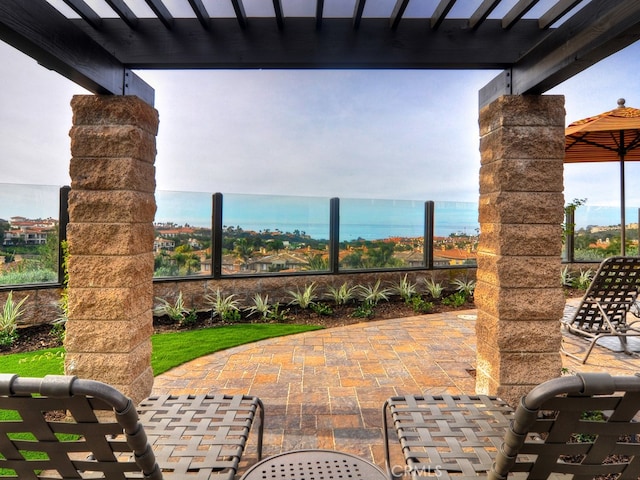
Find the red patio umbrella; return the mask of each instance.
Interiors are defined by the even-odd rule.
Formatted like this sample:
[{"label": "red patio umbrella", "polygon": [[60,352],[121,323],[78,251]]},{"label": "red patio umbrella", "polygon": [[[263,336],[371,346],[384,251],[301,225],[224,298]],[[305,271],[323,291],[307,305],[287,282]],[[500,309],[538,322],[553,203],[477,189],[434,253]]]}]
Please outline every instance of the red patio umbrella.
[{"label": "red patio umbrella", "polygon": [[620,163],[621,241],[621,254],[625,255],[626,251],[625,218],[625,176],[624,165],[626,161],[640,161],[640,109],[625,107],[625,99],[619,99],[617,108],[607,112],[571,123],[565,130],[565,163],[592,162],[606,162],[615,161]]}]

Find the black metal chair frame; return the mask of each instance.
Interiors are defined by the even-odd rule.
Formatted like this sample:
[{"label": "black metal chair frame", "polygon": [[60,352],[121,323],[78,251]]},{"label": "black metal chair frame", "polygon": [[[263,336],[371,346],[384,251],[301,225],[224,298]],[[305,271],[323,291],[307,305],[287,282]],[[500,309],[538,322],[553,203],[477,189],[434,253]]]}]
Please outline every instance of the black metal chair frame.
[{"label": "black metal chair frame", "polygon": [[[15,419],[0,422],[0,468],[5,469],[6,478],[34,479],[49,478],[95,478],[114,479],[143,478],[153,480],[165,478],[196,479],[209,478],[233,480],[255,416],[259,414],[258,459],[261,459],[264,412],[262,402],[256,397],[240,395],[193,395],[149,397],[137,408],[130,399],[111,386],[101,382],[68,376],[50,375],[43,378],[30,378],[9,374],[0,374],[0,410],[10,411]],[[26,452],[38,452],[38,459],[31,455]],[[72,437],[61,437],[63,433]]]},{"label": "black metal chair frame", "polygon": [[[522,399],[515,412],[499,399],[487,396],[403,396],[390,398],[383,406],[383,421],[388,474],[391,479],[397,478],[399,473],[390,463],[388,414],[401,445],[408,473],[416,480],[426,476],[434,476],[441,480],[487,477],[491,480],[505,480],[508,476],[538,480],[558,475],[573,475],[573,480],[584,480],[611,474],[619,480],[637,480],[640,476],[640,422],[635,421],[640,409],[640,376],[612,376],[606,373],[584,373],[556,378],[536,386]],[[591,416],[589,412],[601,412],[603,416]]]},{"label": "black metal chair frame", "polygon": [[598,268],[580,304],[571,318],[562,320],[562,325],[567,331],[590,339],[590,343],[584,357],[580,357],[567,351],[562,346],[561,351],[565,354],[580,361],[584,364],[587,360],[598,340],[604,337],[617,337],[625,353],[633,353],[628,350],[626,338],[630,336],[640,336],[640,329],[634,325],[640,320],[627,322],[627,313],[637,313],[637,309],[632,308],[636,303],[640,286],[640,257],[627,257],[617,256],[605,259]]}]

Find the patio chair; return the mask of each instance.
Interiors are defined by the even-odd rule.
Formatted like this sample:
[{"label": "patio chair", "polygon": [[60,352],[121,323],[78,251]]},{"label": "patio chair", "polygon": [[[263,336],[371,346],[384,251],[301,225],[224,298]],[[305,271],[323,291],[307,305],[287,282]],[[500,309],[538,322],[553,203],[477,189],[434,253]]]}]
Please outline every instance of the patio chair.
[{"label": "patio chair", "polygon": [[640,257],[626,257],[616,256],[605,259],[598,268],[580,304],[571,318],[562,320],[562,324],[567,331],[591,339],[585,355],[581,358],[567,351],[562,346],[561,351],[565,354],[580,361],[585,364],[597,341],[604,337],[617,337],[625,353],[631,353],[628,349],[626,338],[630,336],[640,336],[640,329],[634,325],[638,320],[628,323],[626,314],[637,312],[637,308],[632,308],[636,302],[640,285]]},{"label": "patio chair", "polygon": [[258,398],[240,395],[158,396],[144,400],[137,411],[131,400],[112,387],[101,382],[68,376],[53,375],[42,378],[28,378],[10,374],[0,374],[0,432],[0,473],[10,478],[30,479],[45,478],[93,478],[114,479],[143,478],[153,480],[180,478],[233,480],[257,410],[261,416],[258,437],[258,460],[261,456],[263,419],[262,403]]},{"label": "patio chair", "polygon": [[574,480],[599,478],[634,479],[640,478],[640,424],[636,419],[640,410],[640,376],[612,376],[606,373],[583,373],[572,376],[564,376],[546,382],[534,388],[522,399],[489,474],[489,480],[504,480],[510,472],[531,480],[546,479],[552,476],[571,475]]},{"label": "patio chair", "polygon": [[[490,480],[503,480],[509,477],[536,480],[572,476],[573,480],[598,478],[635,479],[640,478],[640,423],[634,420],[640,409],[640,376],[614,377],[606,373],[585,373],[556,378],[536,386],[522,399],[515,412],[494,396],[412,396],[392,397],[383,405],[383,419],[387,467],[391,479],[406,471],[414,480],[426,476],[437,477],[441,480],[486,477]],[[402,449],[406,465],[404,469],[390,464],[387,410],[390,415]]]}]

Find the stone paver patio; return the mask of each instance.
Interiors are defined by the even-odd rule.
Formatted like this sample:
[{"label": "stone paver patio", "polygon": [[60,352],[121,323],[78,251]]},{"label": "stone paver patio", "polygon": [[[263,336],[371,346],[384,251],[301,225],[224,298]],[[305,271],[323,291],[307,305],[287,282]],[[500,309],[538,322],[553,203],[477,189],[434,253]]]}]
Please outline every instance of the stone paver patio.
[{"label": "stone paver patio", "polygon": [[[381,409],[384,401],[392,395],[427,393],[475,393],[475,310],[469,310],[363,323],[256,342],[200,358],[156,377],[153,393],[245,393],[258,396],[263,400],[266,412],[264,446],[264,455],[268,456],[292,449],[315,448],[333,449],[358,455],[383,467],[384,461]],[[571,372],[605,370],[613,374],[632,374],[640,370],[640,359],[597,346],[585,366],[563,354],[563,365]],[[566,348],[572,352],[584,351],[588,342],[565,334]],[[246,466],[255,462],[255,438],[251,438],[243,459],[240,475]],[[392,464],[404,465],[399,446],[392,449]]]}]

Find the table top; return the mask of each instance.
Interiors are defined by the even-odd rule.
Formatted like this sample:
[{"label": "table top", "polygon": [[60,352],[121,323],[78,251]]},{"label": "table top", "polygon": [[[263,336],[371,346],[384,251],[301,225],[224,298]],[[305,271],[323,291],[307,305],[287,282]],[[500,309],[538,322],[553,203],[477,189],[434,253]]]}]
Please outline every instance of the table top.
[{"label": "table top", "polygon": [[346,453],[328,450],[294,450],[269,457],[255,464],[242,476],[241,480],[304,480],[324,478],[345,479],[355,480],[359,479],[368,480],[388,480],[387,476],[383,470],[365,459]]}]

